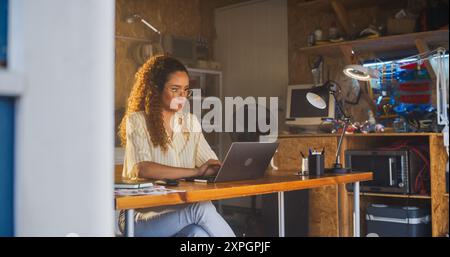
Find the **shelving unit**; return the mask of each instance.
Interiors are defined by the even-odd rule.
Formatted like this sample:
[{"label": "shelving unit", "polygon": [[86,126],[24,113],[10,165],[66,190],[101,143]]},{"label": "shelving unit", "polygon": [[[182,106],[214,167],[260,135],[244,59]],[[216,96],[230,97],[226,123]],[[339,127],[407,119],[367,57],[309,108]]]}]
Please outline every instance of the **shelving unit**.
[{"label": "shelving unit", "polygon": [[[432,219],[432,236],[442,236],[448,233],[448,207],[449,209],[448,199],[445,195],[445,167],[447,159],[445,149],[443,146],[443,135],[440,133],[389,133],[385,134],[381,133],[377,135],[373,134],[365,137],[352,136],[343,142],[343,149],[372,149],[387,146],[396,141],[410,140],[415,140],[421,143],[429,146],[430,173],[431,191],[429,196],[416,195],[389,194],[361,192],[361,206],[367,206],[371,203],[379,203],[397,205],[410,205],[419,206],[429,209]],[[351,193],[343,189],[342,193],[346,195],[346,201]],[[351,219],[351,215],[347,213],[343,215]],[[345,162],[344,153],[342,153],[341,158]],[[363,207],[361,216],[366,212]],[[362,221],[361,227],[364,227],[364,221]],[[351,201],[348,201],[349,205],[352,205]]]},{"label": "shelving unit", "polygon": [[[430,172],[431,190],[430,195],[412,195],[373,193],[361,192],[361,217],[364,217],[365,209],[371,202],[378,202],[396,205],[406,204],[420,206],[430,211],[432,218],[432,236],[443,236],[448,233],[449,219],[449,213],[448,194],[445,190],[445,167],[447,160],[447,155],[444,147],[442,133],[375,133],[373,134],[358,134],[346,135],[341,148],[341,160],[345,160],[344,155],[346,149],[373,149],[379,147],[385,147],[393,142],[408,139],[418,140],[428,145],[430,154]],[[362,58],[366,60],[378,58],[382,59],[395,56],[408,55],[412,52],[423,53],[438,47],[449,49],[449,28],[438,30],[352,40],[334,43],[321,44],[297,49],[299,55],[309,57],[321,55],[325,58],[340,58],[344,61],[344,65],[359,63]],[[337,188],[331,188],[310,191],[310,235],[314,236],[337,235],[350,235],[352,230],[347,228],[352,224],[352,203],[351,198],[354,194],[347,191],[344,185]],[[279,137],[280,144],[278,151],[276,164],[279,168],[294,169],[300,166],[298,152],[307,150],[310,146],[326,148],[325,165],[332,165],[334,159],[331,153],[336,153],[338,135],[319,135],[283,135]],[[333,12],[344,33],[351,36],[357,35],[351,26],[352,22],[348,10],[376,6],[382,8],[389,5],[405,4],[406,1],[369,0],[365,1],[351,0],[317,0],[297,3],[297,8],[317,14]],[[375,105],[368,83],[360,83],[362,90],[361,97],[369,103]],[[376,118],[380,121],[386,122],[398,116],[387,113]],[[431,79],[435,79],[434,69],[426,62]],[[432,104],[436,103],[436,96],[435,87],[431,87],[432,93]],[[341,203],[341,210],[335,210],[336,202]],[[364,227],[364,219],[360,226]],[[337,228],[330,224],[338,224]]]},{"label": "shelving unit", "polygon": [[[449,50],[449,28],[439,30],[384,36],[373,38],[360,39],[335,43],[322,44],[308,47],[303,47],[298,50],[300,55],[311,56],[321,56],[335,58],[343,58],[345,64],[357,64],[359,59],[386,59],[398,55],[408,55],[412,53],[423,53],[438,47],[443,47]],[[391,1],[379,1],[371,0],[367,1],[347,0],[316,0],[297,4],[303,9],[308,9],[309,11],[319,13],[333,11],[346,35],[355,35],[357,34],[351,26],[352,22],[348,10],[355,8],[365,8],[363,7],[390,5],[397,4]],[[374,113],[377,108],[374,102],[374,96],[369,84],[363,84],[358,82],[363,90],[361,96],[367,103]],[[429,62],[426,62],[426,68],[432,81],[435,81],[436,77],[435,73]],[[395,117],[390,118],[384,117],[378,118],[384,125],[391,126]],[[437,101],[436,96],[436,87],[431,87],[431,104],[436,105]],[[399,1],[400,4],[405,2]]]},{"label": "shelving unit", "polygon": [[[429,146],[430,157],[430,172],[431,190],[430,195],[409,195],[361,192],[361,217],[364,217],[365,209],[371,203],[383,203],[393,205],[409,205],[418,206],[429,210],[432,218],[432,235],[436,237],[447,235],[449,227],[449,199],[445,187],[445,167],[447,160],[447,155],[443,143],[443,135],[439,133],[375,133],[371,134],[349,134],[344,138],[341,150],[341,160],[345,160],[345,151],[349,149],[374,149],[391,145],[393,142],[411,139],[419,141]],[[353,193],[346,190],[344,185],[337,188],[327,188],[323,190],[310,190],[309,195],[310,202],[309,211],[310,218],[309,222],[310,236],[350,236],[352,229]],[[279,146],[274,160],[279,169],[294,170],[301,166],[299,153],[307,151],[309,147],[325,148],[325,166],[330,167],[334,161],[334,153],[336,152],[339,135],[333,134],[317,134],[315,135],[283,135],[278,138]],[[364,233],[365,223],[362,219],[361,227]],[[337,209],[337,202],[341,203],[341,208]]]},{"label": "shelving unit", "polygon": [[[409,50],[416,47],[422,53],[431,47],[442,46],[448,48],[448,28],[443,30],[430,31],[413,33],[398,35],[384,36],[376,38],[354,40],[352,41],[345,41],[337,43],[322,44],[309,47],[304,47],[299,49],[300,53],[310,55],[314,54],[333,57],[344,57],[348,63],[352,62],[350,56],[354,54],[360,56],[364,53],[369,53],[373,54],[391,51]],[[317,0],[313,1],[301,2],[296,4],[303,9],[316,13],[333,12],[347,36],[355,36],[357,33],[351,25],[351,18],[348,11],[352,9],[359,8],[372,7],[376,6],[382,8],[389,5],[390,6],[385,8],[392,8],[394,4],[400,4],[399,9],[407,2],[405,1],[369,0],[365,1],[353,0]]]},{"label": "shelving unit", "polygon": [[363,39],[351,41],[347,41],[300,48],[300,53],[310,55],[321,55],[333,57],[342,57],[342,48],[350,48],[357,54],[393,51],[398,51],[416,48],[416,40],[423,40],[427,45],[432,47],[441,46],[448,49],[449,33],[449,29],[445,30],[440,30],[424,32],[420,32],[407,34],[387,36],[369,39]]},{"label": "shelving unit", "polygon": [[[418,199],[431,199],[431,196],[429,195],[414,195],[396,194],[389,194],[377,193],[373,193],[363,192],[365,193],[360,193],[360,197],[369,196],[388,197],[393,198],[401,198]],[[348,192],[349,197],[350,196],[353,196],[354,193],[352,192]]]},{"label": "shelving unit", "polygon": [[[320,12],[332,12],[333,10],[332,4],[333,0],[311,0],[313,1],[300,2],[296,5],[299,7],[307,9],[311,11]],[[361,8],[368,7],[376,5],[381,6],[391,3],[393,1],[387,0],[366,0],[362,1],[360,0],[341,0],[341,2],[345,5],[347,9]]]}]

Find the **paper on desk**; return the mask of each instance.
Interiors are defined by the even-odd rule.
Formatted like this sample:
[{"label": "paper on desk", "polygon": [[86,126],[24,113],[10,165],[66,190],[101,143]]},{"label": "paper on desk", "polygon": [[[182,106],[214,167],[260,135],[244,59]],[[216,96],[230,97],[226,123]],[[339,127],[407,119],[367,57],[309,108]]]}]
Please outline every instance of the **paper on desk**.
[{"label": "paper on desk", "polygon": [[162,195],[171,193],[184,192],[186,191],[184,190],[180,190],[168,189],[163,186],[153,186],[151,187],[139,189],[115,189],[115,195],[120,196],[124,196],[143,195]]}]

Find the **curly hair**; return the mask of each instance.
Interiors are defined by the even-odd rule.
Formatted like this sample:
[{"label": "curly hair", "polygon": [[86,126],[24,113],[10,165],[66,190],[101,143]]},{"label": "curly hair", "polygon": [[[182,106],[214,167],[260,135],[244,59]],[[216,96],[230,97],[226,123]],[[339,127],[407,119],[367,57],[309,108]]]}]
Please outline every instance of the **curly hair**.
[{"label": "curly hair", "polygon": [[186,68],[181,62],[174,58],[163,55],[158,55],[148,59],[140,68],[135,75],[135,81],[128,100],[125,114],[119,126],[119,135],[123,148],[126,144],[126,121],[130,114],[143,111],[145,114],[147,129],[150,135],[152,144],[156,147],[160,146],[163,151],[167,151],[168,143],[168,138],[164,127],[162,113],[162,94],[164,87],[172,73],[180,71],[188,73]]}]

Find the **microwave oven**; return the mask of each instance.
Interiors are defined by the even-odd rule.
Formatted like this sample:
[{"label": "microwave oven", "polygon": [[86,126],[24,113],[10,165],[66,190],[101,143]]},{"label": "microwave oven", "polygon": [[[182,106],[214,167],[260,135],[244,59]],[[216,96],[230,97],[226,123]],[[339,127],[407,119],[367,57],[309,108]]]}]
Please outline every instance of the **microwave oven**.
[{"label": "microwave oven", "polygon": [[163,36],[162,41],[164,51],[171,56],[180,60],[184,64],[189,67],[194,67],[197,62],[197,48],[196,39],[187,37],[177,36],[171,34],[167,34]]},{"label": "microwave oven", "polygon": [[[411,194],[415,193],[414,187],[416,178],[420,169],[424,165],[420,159],[414,154],[408,150],[347,150],[345,153],[345,163],[347,167],[357,171],[368,171],[373,173],[373,180],[360,183],[360,192],[394,193],[407,194]],[[353,191],[353,184],[348,184],[347,188],[349,191]]]}]

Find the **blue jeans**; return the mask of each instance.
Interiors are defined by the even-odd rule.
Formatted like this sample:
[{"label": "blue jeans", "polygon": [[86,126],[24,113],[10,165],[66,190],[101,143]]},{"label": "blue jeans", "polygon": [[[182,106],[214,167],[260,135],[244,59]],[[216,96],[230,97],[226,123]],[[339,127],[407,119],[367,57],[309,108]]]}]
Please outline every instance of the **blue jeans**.
[{"label": "blue jeans", "polygon": [[173,236],[182,237],[235,237],[234,233],[230,227],[223,218],[217,211],[214,205],[209,201],[185,205],[180,205],[178,210],[155,217],[148,220],[140,220],[135,222],[135,236],[148,237],[169,237]]}]

